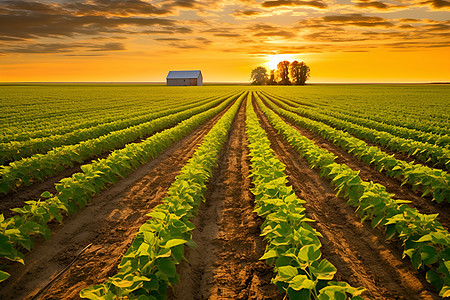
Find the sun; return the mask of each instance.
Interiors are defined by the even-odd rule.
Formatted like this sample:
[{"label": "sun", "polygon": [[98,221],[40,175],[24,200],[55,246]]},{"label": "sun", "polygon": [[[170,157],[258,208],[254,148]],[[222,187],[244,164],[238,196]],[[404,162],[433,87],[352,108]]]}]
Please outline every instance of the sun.
[{"label": "sun", "polygon": [[276,69],[279,62],[286,60],[292,62],[294,59],[295,61],[295,55],[291,54],[277,54],[273,55],[267,55],[267,58],[265,59],[270,60],[264,64],[269,70]]}]

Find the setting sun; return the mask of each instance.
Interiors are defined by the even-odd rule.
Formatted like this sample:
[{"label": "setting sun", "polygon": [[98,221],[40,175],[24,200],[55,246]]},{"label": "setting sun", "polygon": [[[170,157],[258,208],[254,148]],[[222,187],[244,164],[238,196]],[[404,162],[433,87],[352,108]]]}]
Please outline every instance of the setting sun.
[{"label": "setting sun", "polygon": [[277,69],[277,67],[278,63],[285,60],[290,61],[297,60],[296,55],[290,54],[278,54],[274,55],[268,55],[267,58],[269,61],[265,63],[265,65],[269,70],[276,69]]}]

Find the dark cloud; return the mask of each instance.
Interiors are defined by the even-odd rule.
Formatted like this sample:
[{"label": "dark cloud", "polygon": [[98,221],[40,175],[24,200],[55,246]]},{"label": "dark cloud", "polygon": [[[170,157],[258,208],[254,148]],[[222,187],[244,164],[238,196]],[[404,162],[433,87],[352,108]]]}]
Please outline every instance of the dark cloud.
[{"label": "dark cloud", "polygon": [[23,46],[15,46],[7,48],[2,51],[5,53],[36,53],[67,53],[83,51],[92,51],[96,52],[101,51],[116,51],[125,50],[125,46],[121,43],[108,43],[104,44],[82,43],[36,43]]},{"label": "dark cloud", "polygon": [[309,6],[321,9],[325,9],[329,6],[325,3],[321,1],[311,0],[313,1],[299,1],[279,0],[268,0],[270,1],[265,1],[261,3],[261,6],[266,8],[270,8],[284,6]]},{"label": "dark cloud", "polygon": [[249,17],[261,15],[263,12],[258,10],[254,10],[248,9],[250,10],[234,10],[234,11],[233,15],[237,17]]},{"label": "dark cloud", "polygon": [[379,1],[367,0],[357,0],[356,2],[356,6],[360,8],[374,8],[380,10],[390,10],[402,8],[408,7],[404,5],[397,5],[387,4],[383,2]]},{"label": "dark cloud", "polygon": [[391,8],[390,7],[390,6],[382,2],[378,1],[362,1],[364,2],[359,2],[355,5],[358,7],[365,8],[375,8],[383,10]]},{"label": "dark cloud", "polygon": [[208,45],[213,43],[212,41],[206,38],[202,37],[199,37],[195,39],[197,40],[197,41],[203,44]]},{"label": "dark cloud", "polygon": [[248,28],[250,32],[254,32],[252,36],[259,37],[277,37],[292,38],[296,37],[296,35],[293,31],[286,30],[287,28],[270,25],[271,24],[257,23],[259,24],[254,24],[249,27]]},{"label": "dark cloud", "polygon": [[89,49],[90,47],[89,51],[117,51],[124,50],[126,49],[124,45],[125,44],[112,42],[111,43],[107,43],[103,45],[90,46]]},{"label": "dark cloud", "polygon": [[219,37],[229,37],[234,38],[241,37],[241,35],[236,33],[215,33],[214,36]]},{"label": "dark cloud", "polygon": [[160,41],[182,41],[185,39],[175,38],[155,38],[155,40]]},{"label": "dark cloud", "polygon": [[[56,5],[43,4],[35,2],[13,1],[0,2],[2,9],[0,15],[0,39],[32,39],[40,37],[72,37],[79,34],[88,35],[97,35],[103,33],[131,33],[121,28],[123,25],[132,25],[144,29],[147,27],[164,27],[165,31],[180,33],[190,32],[190,29],[177,27],[177,21],[166,18],[142,17],[112,17],[104,15],[77,15]],[[102,1],[106,3],[109,1]]]},{"label": "dark cloud", "polygon": [[450,7],[450,2],[445,0],[430,0],[432,1],[426,1],[421,3],[423,4],[430,5],[434,8],[437,9],[446,8]]},{"label": "dark cloud", "polygon": [[139,0],[96,0],[92,1],[71,1],[65,4],[63,8],[73,11],[78,15],[82,14],[95,15],[97,14],[102,15],[107,14],[127,16],[128,15],[165,15],[172,12],[170,8],[162,7],[158,7],[148,2]]},{"label": "dark cloud", "polygon": [[379,17],[367,16],[360,14],[349,14],[345,15],[336,15],[326,16],[321,19],[327,23],[331,23],[341,25],[350,25],[362,27],[374,27],[378,26],[387,27],[391,27],[395,25],[386,19]]},{"label": "dark cloud", "polygon": [[362,37],[358,35],[354,36],[352,36],[348,34],[342,34],[340,35],[335,32],[325,33],[327,32],[318,32],[310,34],[309,34],[305,36],[306,39],[311,41],[315,41],[336,42],[351,42],[362,41],[366,41],[369,39],[366,37]]},{"label": "dark cloud", "polygon": [[408,50],[412,48],[440,48],[449,47],[448,43],[444,42],[398,42],[394,43],[390,43],[386,44],[386,46],[398,49],[404,49]]}]

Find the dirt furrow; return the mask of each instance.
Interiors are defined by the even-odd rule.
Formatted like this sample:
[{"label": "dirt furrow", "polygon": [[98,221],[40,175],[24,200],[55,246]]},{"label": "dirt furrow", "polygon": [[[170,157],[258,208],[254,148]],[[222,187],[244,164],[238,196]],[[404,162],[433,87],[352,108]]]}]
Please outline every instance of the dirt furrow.
[{"label": "dirt furrow", "polygon": [[[54,183],[58,183],[62,178],[70,177],[74,174],[82,171],[80,167],[85,164],[90,164],[93,160],[106,159],[113,151],[124,148],[126,146],[106,151],[99,155],[88,158],[81,163],[73,162],[73,167],[66,168],[60,173],[52,177],[46,178],[43,182],[35,181],[29,186],[20,186],[17,191],[11,191],[6,194],[0,194],[0,210],[4,215],[7,218],[14,214],[9,209],[23,206],[25,201],[32,200],[38,200],[43,192],[48,191],[53,194],[57,193]],[[127,144],[139,143],[151,136],[166,129],[164,129],[162,129],[151,134],[135,140]],[[172,127],[170,125],[167,129]]]},{"label": "dirt furrow", "polygon": [[318,134],[293,123],[283,118],[288,123],[292,126],[304,136],[313,141],[317,145],[338,156],[336,160],[337,163],[346,163],[351,169],[360,171],[360,177],[365,181],[371,181],[384,185],[389,193],[395,194],[394,198],[412,201],[409,205],[416,208],[421,212],[427,214],[434,214],[439,213],[438,219],[446,229],[450,229],[450,211],[447,203],[438,203],[431,200],[431,197],[422,198],[420,190],[413,191],[411,186],[407,185],[401,185],[401,181],[397,179],[388,177],[384,174],[376,170],[374,166],[369,166],[355,157],[344,149],[337,146],[331,142],[325,139]]},{"label": "dirt furrow", "polygon": [[66,272],[61,276],[45,291],[37,299],[78,299],[79,291],[88,286],[100,283],[116,273],[122,255],[126,251],[138,229],[148,219],[145,215],[165,197],[167,190],[205,135],[222,115],[222,113],[198,128],[191,134],[173,145],[156,158],[152,160],[93,199],[91,204],[76,214],[65,219],[63,225],[57,227],[49,242],[40,241],[26,257],[26,266],[16,264],[11,272],[11,278],[0,286],[0,299],[23,299],[31,297],[37,293],[59,272],[70,263],[80,249],[91,243],[93,243]]},{"label": "dirt furrow", "polygon": [[440,299],[431,285],[426,282],[424,273],[414,270],[410,262],[406,259],[402,260],[400,246],[384,241],[384,234],[377,230],[373,230],[368,222],[362,224],[351,208],[344,199],[337,198],[329,182],[319,176],[318,171],[310,169],[308,162],[297,153],[270,125],[259,109],[256,110],[265,130],[267,131],[273,147],[278,157],[286,166],[286,171],[289,181],[300,198],[306,201],[305,206],[308,216],[318,222],[311,224],[324,236],[321,240],[323,255],[339,270],[334,279],[347,281],[354,286],[363,286],[368,290],[364,296],[371,299]]},{"label": "dirt furrow", "polygon": [[206,200],[199,209],[198,216],[194,221],[196,228],[193,233],[193,239],[200,246],[195,250],[188,249],[185,255],[188,261],[181,263],[178,267],[182,280],[174,287],[174,291],[169,294],[169,299],[282,299],[278,293],[276,287],[269,282],[273,276],[272,267],[259,260],[265,250],[265,243],[260,236],[260,226],[263,222],[253,211],[254,201],[250,192],[249,166],[247,144],[245,133],[245,103],[243,103],[231,128],[228,140],[220,156],[219,162],[208,185]]}]

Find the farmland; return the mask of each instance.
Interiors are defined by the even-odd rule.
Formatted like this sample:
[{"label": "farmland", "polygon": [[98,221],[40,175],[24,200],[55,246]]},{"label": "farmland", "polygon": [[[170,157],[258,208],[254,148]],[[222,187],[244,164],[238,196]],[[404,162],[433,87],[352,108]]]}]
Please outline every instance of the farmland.
[{"label": "farmland", "polygon": [[0,147],[0,229],[0,299],[76,299],[81,297],[91,299],[127,297],[131,299],[282,299],[286,294],[292,299],[334,299],[344,295],[354,299],[438,299],[450,296],[450,147],[450,87],[446,85],[313,85],[301,87],[287,86],[233,86],[173,87],[145,85],[32,84],[1,86]]}]

